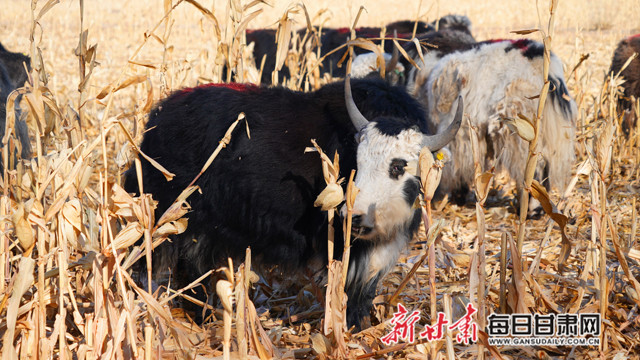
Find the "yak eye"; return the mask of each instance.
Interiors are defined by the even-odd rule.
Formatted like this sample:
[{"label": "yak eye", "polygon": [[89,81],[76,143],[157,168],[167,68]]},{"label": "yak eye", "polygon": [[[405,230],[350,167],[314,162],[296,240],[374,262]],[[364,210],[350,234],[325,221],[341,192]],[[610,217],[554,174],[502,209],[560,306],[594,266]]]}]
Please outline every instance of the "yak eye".
[{"label": "yak eye", "polygon": [[400,176],[404,174],[405,170],[405,166],[406,167],[408,163],[404,160],[395,158],[397,159],[392,159],[389,170],[389,174],[391,178],[395,179],[399,179]]}]

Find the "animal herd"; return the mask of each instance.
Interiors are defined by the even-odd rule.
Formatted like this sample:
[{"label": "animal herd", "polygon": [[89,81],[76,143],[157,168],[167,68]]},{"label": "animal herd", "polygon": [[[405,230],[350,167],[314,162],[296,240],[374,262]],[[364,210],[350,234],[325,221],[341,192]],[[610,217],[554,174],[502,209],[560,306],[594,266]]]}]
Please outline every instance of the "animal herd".
[{"label": "animal herd", "polygon": [[[445,166],[439,191],[467,200],[475,178],[470,137],[477,136],[482,167],[505,172],[521,192],[528,145],[506,125],[511,118],[534,118],[543,81],[543,45],[529,39],[476,41],[468,17],[453,14],[432,22],[398,21],[385,26],[387,33],[403,39],[417,38],[422,48],[418,49],[414,41],[402,42],[403,52],[411,58],[400,57],[390,35],[385,35],[384,49],[387,71],[395,75],[382,79],[378,74],[377,57],[357,48],[350,76],[338,64],[346,49],[327,56],[320,70],[340,79],[307,93],[271,85],[271,73],[275,68],[275,30],[265,29],[246,31],[247,44],[253,42],[254,57],[259,65],[264,60],[261,85],[229,83],[208,84],[176,91],[152,108],[140,150],[176,175],[170,182],[148,161],[140,156],[142,174],[137,174],[134,166],[125,174],[124,185],[127,191],[138,194],[138,176],[142,177],[143,189],[158,201],[156,213],[159,217],[199,172],[233,121],[244,112],[251,134],[237,131],[212,165],[195,183],[202,189],[189,197],[188,229],[157,248],[152,256],[156,273],[172,270],[172,285],[185,286],[208,270],[225,264],[228,256],[241,261],[246,248],[251,246],[257,269],[287,276],[306,272],[319,279],[326,278],[327,254],[327,214],[313,203],[326,184],[319,155],[305,151],[313,138],[327,154],[339,153],[341,178],[356,170],[355,184],[360,190],[354,205],[351,253],[345,290],[348,296],[347,323],[360,329],[367,322],[378,282],[396,263],[400,254],[417,232],[421,217],[415,204],[420,194],[419,178],[408,165],[417,161],[422,147],[434,152],[445,147],[451,155]],[[538,151],[542,154],[534,176],[548,188],[563,190],[575,158],[574,147],[577,107],[567,88],[561,59],[552,53],[549,70],[551,89],[543,113]],[[27,81],[29,57],[8,51],[0,45],[0,136],[5,130],[5,106],[8,95]],[[635,59],[622,71],[624,91],[617,106],[627,133],[635,129],[640,93],[640,60]],[[621,40],[613,56],[610,72],[618,73],[632,54],[640,52],[640,35]],[[334,28],[319,32],[322,56],[351,39],[350,28]],[[30,158],[30,143],[27,128],[16,106],[17,134],[22,146],[22,158]],[[342,222],[347,213],[342,206],[335,220],[336,255],[342,254]],[[369,38],[380,46],[381,28],[355,28],[356,37]],[[279,73],[279,83],[289,75],[285,66]]]}]

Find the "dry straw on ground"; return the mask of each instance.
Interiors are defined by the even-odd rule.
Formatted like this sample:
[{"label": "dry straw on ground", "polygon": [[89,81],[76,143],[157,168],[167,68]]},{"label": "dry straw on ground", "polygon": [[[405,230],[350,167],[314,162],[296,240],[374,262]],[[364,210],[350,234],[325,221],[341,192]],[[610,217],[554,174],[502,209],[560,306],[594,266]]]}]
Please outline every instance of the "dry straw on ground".
[{"label": "dry straw on ground", "polygon": [[[433,229],[420,235],[379,288],[373,326],[358,334],[343,333],[338,339],[321,325],[324,311],[306,295],[318,289],[304,288],[298,296],[280,297],[274,292],[269,302],[271,314],[251,303],[250,252],[237,273],[223,271],[226,280],[216,286],[223,305],[202,328],[190,322],[188,314],[171,307],[176,296],[190,299],[190,289],[151,291],[136,284],[128,271],[132,263],[187,225],[183,216],[189,209],[182,196],[160,219],[155,219],[153,200],[147,195],[135,199],[120,188],[120,177],[136,153],[147,114],[153,104],[175,89],[221,79],[221,64],[230,63],[245,80],[255,76],[261,67],[252,68],[241,36],[245,28],[280,27],[282,42],[288,41],[290,30],[313,25],[346,26],[353,24],[361,4],[327,0],[299,5],[278,1],[272,6],[246,1],[215,2],[190,0],[140,1],[1,1],[0,40],[9,49],[31,54],[33,70],[23,101],[37,158],[6,168],[0,186],[0,327],[3,359],[178,358],[244,356],[251,358],[324,358],[346,355],[351,358],[472,358],[483,356],[510,358],[637,358],[640,350],[639,293],[640,246],[637,242],[640,134],[637,128],[629,139],[622,138],[614,111],[620,80],[613,76],[605,80],[611,53],[620,38],[639,31],[640,5],[636,0],[560,1],[554,14],[555,26],[549,25],[549,3],[511,0],[480,2],[467,0],[450,3],[415,1],[396,6],[378,0],[366,1],[357,24],[379,26],[398,19],[431,20],[445,13],[461,13],[470,16],[477,39],[516,37],[515,30],[542,29],[554,51],[564,60],[569,87],[579,106],[575,175],[565,193],[547,195],[568,218],[565,241],[559,227],[547,217],[527,222],[517,243],[519,218],[507,206],[486,207],[483,195],[475,209],[447,204],[433,212]],[[463,346],[453,341],[455,334],[447,333],[443,341],[385,346],[379,340],[389,329],[389,320],[397,302],[422,313],[419,327],[432,323],[435,312],[444,311],[450,320],[459,318],[469,300],[476,301],[483,314],[505,309],[541,313],[596,312],[605,316],[601,347],[487,347],[482,334],[478,345]],[[294,78],[286,87],[308,89],[329,80],[306,75],[317,58],[293,35],[294,50],[281,43],[278,59],[291,65]],[[277,319],[272,313],[294,308],[302,301],[307,310]],[[498,175],[492,182],[508,199],[512,188]],[[491,177],[478,168],[479,196]],[[3,146],[3,161],[8,162],[13,140]],[[430,266],[412,266],[427,259]],[[131,247],[141,237],[142,247]],[[545,194],[532,183],[532,191]],[[537,32],[527,35],[542,40]]]}]

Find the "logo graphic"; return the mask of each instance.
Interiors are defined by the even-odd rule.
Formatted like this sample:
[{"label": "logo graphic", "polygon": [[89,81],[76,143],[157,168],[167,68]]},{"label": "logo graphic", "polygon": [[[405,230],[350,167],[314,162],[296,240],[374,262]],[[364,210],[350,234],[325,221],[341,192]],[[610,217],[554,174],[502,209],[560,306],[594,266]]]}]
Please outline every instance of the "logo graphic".
[{"label": "logo graphic", "polygon": [[[415,325],[420,318],[420,313],[417,309],[410,313],[400,302],[398,305],[398,311],[394,313],[390,322],[393,326],[392,331],[380,339],[387,346],[398,343],[401,340],[411,343],[415,342]],[[458,330],[456,337],[457,342],[467,344],[477,341],[477,324],[473,321],[472,316],[478,311],[470,302],[466,308],[466,314],[450,326],[448,330]],[[420,339],[425,339],[429,341],[441,340],[444,336],[445,328],[450,322],[444,313],[439,312],[436,319],[436,323],[430,326],[425,326],[423,331],[418,334]]]},{"label": "logo graphic", "polygon": [[[600,313],[569,314],[499,314],[493,313],[487,317],[487,326],[488,344],[494,346],[596,346],[600,345],[601,323]],[[446,330],[457,331],[455,338],[458,343],[467,345],[478,341],[478,324],[472,319],[478,311],[470,302],[466,307],[466,314],[452,323],[443,312],[438,312],[434,325],[425,325],[423,330],[417,334],[419,339],[425,339],[430,342],[443,339]],[[419,310],[410,311],[400,302],[390,322],[393,327],[391,331],[380,339],[388,347],[401,341],[412,343],[416,341],[416,325],[420,319],[421,315]]]}]

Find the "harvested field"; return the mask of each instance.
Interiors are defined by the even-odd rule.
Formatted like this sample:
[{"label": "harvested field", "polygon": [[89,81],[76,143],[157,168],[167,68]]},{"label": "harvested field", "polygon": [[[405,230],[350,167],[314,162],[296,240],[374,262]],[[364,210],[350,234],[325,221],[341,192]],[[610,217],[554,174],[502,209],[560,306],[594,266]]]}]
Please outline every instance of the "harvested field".
[{"label": "harvested field", "polygon": [[[542,29],[523,35],[541,41],[546,33],[552,50],[562,59],[569,91],[577,102],[576,162],[572,168],[572,181],[564,193],[551,192],[548,198],[556,207],[555,223],[548,214],[522,223],[514,203],[514,185],[498,174],[487,205],[463,206],[440,202],[433,207],[431,237],[422,229],[378,288],[370,327],[358,333],[324,334],[324,309],[310,284],[292,296],[281,295],[264,282],[255,286],[272,297],[254,306],[247,281],[249,273],[221,271],[229,280],[229,288],[217,291],[223,297],[236,297],[233,306],[219,306],[203,325],[193,323],[193,314],[175,306],[178,296],[189,302],[191,289],[160,289],[153,292],[132,280],[131,264],[185,226],[189,215],[182,208],[160,222],[154,216],[151,196],[132,197],[122,190],[122,173],[133,164],[150,108],[175,90],[210,82],[222,82],[223,49],[249,82],[258,72],[233,35],[246,29],[271,28],[299,29],[306,26],[304,7],[279,0],[271,5],[247,1],[166,0],[162,1],[0,1],[0,42],[8,49],[32,56],[31,82],[20,91],[35,158],[13,164],[15,138],[7,138],[3,145],[4,174],[0,181],[0,330],[2,359],[257,358],[326,359],[330,358],[445,359],[497,358],[640,359],[640,251],[638,221],[640,206],[640,127],[624,138],[615,109],[621,79],[606,77],[614,49],[620,40],[640,31],[640,3],[636,0],[558,0],[552,29],[547,1],[410,1],[399,4],[376,0],[358,2],[326,0],[305,3],[312,25],[350,28],[363,4],[357,26],[379,26],[402,19],[431,21],[450,13],[468,15],[476,40],[524,37],[513,31]],[[600,314],[600,346],[541,345],[491,346],[484,330],[489,313]],[[393,329],[391,322],[398,303],[420,312],[416,334],[435,321],[437,312],[444,312],[451,322],[461,318],[469,301],[480,309],[474,320],[479,326],[478,343],[467,345],[456,340],[457,332],[446,332],[441,340],[403,341],[387,346],[380,340]],[[307,90],[332,79],[300,77],[284,84],[292,89]],[[303,65],[305,49],[285,50],[290,64]],[[522,226],[522,252],[517,249],[518,232]],[[133,246],[142,237],[145,247]],[[564,225],[565,240],[557,221]]]}]

